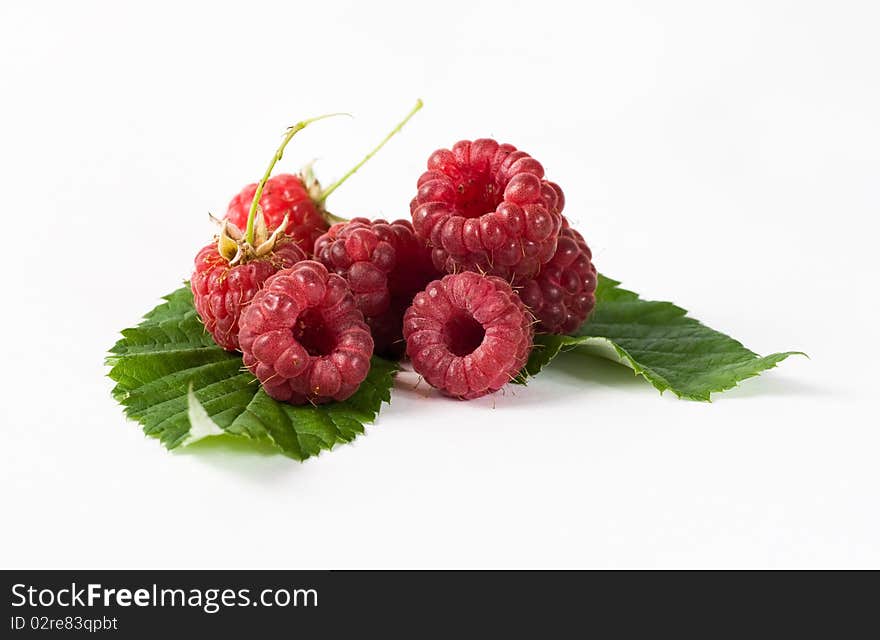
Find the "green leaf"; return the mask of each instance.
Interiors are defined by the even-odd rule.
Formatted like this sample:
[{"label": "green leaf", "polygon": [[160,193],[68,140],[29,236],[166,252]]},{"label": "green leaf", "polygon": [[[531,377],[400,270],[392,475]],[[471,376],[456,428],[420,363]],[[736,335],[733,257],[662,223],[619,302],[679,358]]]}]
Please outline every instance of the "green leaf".
[{"label": "green leaf", "polygon": [[535,345],[523,375],[534,376],[563,349],[577,349],[623,364],[642,376],[661,392],[668,389],[681,398],[708,401],[711,394],[732,388],[741,381],[774,367],[789,356],[800,352],[777,353],[762,357],[749,350],[732,338],[705,326],[695,319],[688,317],[685,310],[669,302],[642,300],[637,294],[619,287],[620,283],[600,275],[597,291],[597,303],[591,318],[572,336],[536,335]]},{"label": "green leaf", "polygon": [[364,432],[364,424],[374,421],[383,402],[390,402],[390,391],[397,364],[373,357],[369,375],[355,394],[346,401],[316,406],[294,406],[275,401],[266,394],[250,372],[244,368],[240,355],[227,352],[218,347],[204,329],[194,308],[190,288],[184,287],[165,297],[165,302],[149,312],[138,326],[122,331],[122,338],[111,349],[106,362],[112,367],[108,375],[117,383],[112,394],[124,406],[126,415],[142,424],[145,433],[158,438],[169,449],[215,435],[228,434],[274,444],[285,454],[301,461],[341,442],[349,442]]}]

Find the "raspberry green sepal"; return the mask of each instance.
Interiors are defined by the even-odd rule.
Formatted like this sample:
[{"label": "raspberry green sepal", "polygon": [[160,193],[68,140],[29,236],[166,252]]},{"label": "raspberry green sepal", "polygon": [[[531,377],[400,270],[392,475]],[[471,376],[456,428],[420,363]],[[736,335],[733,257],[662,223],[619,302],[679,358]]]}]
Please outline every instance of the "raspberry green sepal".
[{"label": "raspberry green sepal", "polygon": [[282,159],[285,148],[292,138],[300,131],[310,124],[314,122],[332,117],[341,116],[351,116],[347,113],[333,113],[319,116],[301,121],[289,127],[280,145],[273,156],[265,172],[256,189],[249,212],[245,233],[246,240],[252,245],[254,244],[254,227],[256,212],[266,183],[269,179],[276,163]]},{"label": "raspberry green sepal", "polygon": [[324,193],[320,184],[314,172],[314,160],[304,166],[299,173],[299,177],[303,184],[310,198],[315,204],[319,214],[330,225],[349,222],[350,219],[335,215],[327,210],[322,197]]},{"label": "raspberry green sepal", "polygon": [[123,406],[127,416],[140,423],[146,434],[158,438],[167,448],[172,449],[222,434],[262,448],[268,443],[288,457],[304,460],[364,433],[364,425],[375,420],[383,404],[390,402],[390,391],[397,365],[374,356],[368,376],[353,396],[344,401],[314,406],[294,406],[271,399],[244,367],[240,354],[225,351],[216,345],[199,320],[193,304],[192,294],[188,286],[167,295],[164,302],[149,312],[138,326],[124,330],[122,337],[111,349],[106,363],[112,368],[107,375],[117,383],[112,394]]},{"label": "raspberry green sepal", "polygon": [[334,214],[330,212],[325,209],[321,209],[321,214],[326,221],[331,225],[339,223],[347,223],[351,221],[351,219],[345,218]]},{"label": "raspberry green sepal", "polygon": [[217,237],[217,252],[224,258],[231,263],[237,263],[240,257],[240,246],[243,240],[241,231],[235,225],[224,219],[220,224],[220,228]]},{"label": "raspberry green sepal", "polygon": [[[423,106],[423,102],[419,99],[416,104],[401,122],[394,127],[377,146],[372,149],[364,158],[348,171],[338,180],[325,189],[321,185],[315,175],[313,167],[314,161],[308,163],[300,171],[298,175],[309,197],[315,205],[320,216],[330,225],[343,222],[349,222],[349,219],[334,214],[327,210],[325,202],[327,197],[363,166],[393,137],[399,132],[402,128]],[[253,243],[252,230],[254,217],[266,183],[269,179],[275,164],[282,158],[285,147],[295,134],[310,123],[325,118],[341,115],[351,115],[346,113],[337,113],[322,116],[298,123],[289,128],[280,146],[267,169],[254,194],[251,204],[245,236],[249,242]]]},{"label": "raspberry green sepal", "polygon": [[285,236],[284,230],[287,226],[288,216],[285,216],[281,225],[270,234],[260,207],[258,207],[254,226],[253,243],[246,241],[241,230],[227,219],[220,221],[220,229],[217,237],[218,253],[229,262],[230,266],[246,263],[253,260],[267,257],[271,254],[279,240]]},{"label": "raspberry green sepal", "polygon": [[744,380],[774,367],[791,355],[806,355],[801,352],[791,351],[759,356],[731,337],[710,328],[688,316],[685,310],[669,302],[643,300],[635,293],[621,288],[619,282],[600,275],[596,295],[596,306],[590,318],[572,335],[536,335],[534,348],[520,380],[536,375],[562,351],[573,349],[627,366],[662,392],[669,390],[680,398],[708,402],[711,394],[731,389]]},{"label": "raspberry green sepal", "polygon": [[319,181],[316,176],[314,170],[314,165],[317,160],[313,159],[301,168],[299,176],[308,195],[311,200],[316,203],[321,196],[322,192],[322,188]]}]

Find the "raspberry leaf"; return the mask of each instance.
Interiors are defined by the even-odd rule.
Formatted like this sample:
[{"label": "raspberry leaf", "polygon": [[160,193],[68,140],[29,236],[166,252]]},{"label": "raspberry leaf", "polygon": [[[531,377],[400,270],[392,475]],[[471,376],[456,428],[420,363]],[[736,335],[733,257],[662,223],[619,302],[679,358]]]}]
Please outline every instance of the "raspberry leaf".
[{"label": "raspberry leaf", "polygon": [[774,367],[791,355],[805,355],[799,352],[782,352],[762,357],[749,350],[733,338],[714,330],[687,316],[687,311],[669,302],[643,300],[635,293],[619,287],[619,282],[600,275],[596,294],[597,304],[590,318],[573,336],[541,335],[535,337],[535,346],[521,378],[536,375],[563,350],[576,349],[623,364],[642,376],[662,393],[668,389],[681,398],[708,401],[711,394],[732,388],[741,381]]},{"label": "raspberry leaf", "polygon": [[346,401],[317,406],[296,407],[270,399],[243,365],[240,355],[225,351],[216,345],[201,323],[194,308],[190,288],[184,287],[166,296],[165,302],[148,313],[137,327],[124,330],[121,338],[110,351],[107,362],[111,369],[108,375],[117,383],[112,394],[124,406],[126,415],[141,423],[146,434],[159,438],[168,449],[187,445],[210,436],[226,434],[274,444],[285,454],[298,460],[304,460],[341,442],[349,442],[364,432],[364,424],[374,420],[383,402],[390,402],[391,383],[398,366],[379,358],[373,358],[369,375],[356,393]]}]

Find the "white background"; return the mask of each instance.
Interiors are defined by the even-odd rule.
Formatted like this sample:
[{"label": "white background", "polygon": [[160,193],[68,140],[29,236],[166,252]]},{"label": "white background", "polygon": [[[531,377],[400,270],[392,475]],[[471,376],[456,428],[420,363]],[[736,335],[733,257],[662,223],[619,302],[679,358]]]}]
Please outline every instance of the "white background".
[{"label": "white background", "polygon": [[[0,567],[880,567],[880,440],[876,420],[878,184],[880,172],[880,13],[873,2],[595,3],[476,2],[423,4],[302,2],[262,3],[3,3],[0,13],[0,182],[3,186],[2,363],[0,370]],[[463,138],[493,136],[529,151],[566,190],[568,215],[589,239],[599,268],[649,298],[673,300],[760,353],[801,348],[811,359],[795,358],[706,405],[662,396],[622,367],[571,355],[528,387],[467,404],[437,397],[406,374],[397,381],[393,401],[364,438],[302,464],[265,452],[205,444],[172,454],[144,436],[112,400],[103,357],[119,333],[189,275],[193,255],[213,234],[206,213],[222,213],[231,195],[260,175],[285,126],[305,117],[341,109],[357,116],[318,123],[295,138],[279,170],[293,171],[313,157],[326,183],[344,173],[419,97],[427,106],[385,150],[331,198],[338,214],[403,217],[429,152]]]}]

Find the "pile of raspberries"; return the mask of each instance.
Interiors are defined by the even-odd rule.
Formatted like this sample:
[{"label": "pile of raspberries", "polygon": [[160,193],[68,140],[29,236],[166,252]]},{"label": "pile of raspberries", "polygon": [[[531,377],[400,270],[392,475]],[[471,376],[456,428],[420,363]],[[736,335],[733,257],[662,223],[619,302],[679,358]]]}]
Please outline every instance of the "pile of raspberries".
[{"label": "pile of raspberries", "polygon": [[473,399],[496,391],[519,374],[529,357],[535,331],[562,334],[577,330],[594,308],[597,273],[584,238],[563,217],[564,194],[558,185],[545,179],[543,165],[526,153],[490,139],[458,142],[431,155],[410,205],[411,219],[391,222],[361,218],[329,225],[320,202],[304,176],[281,174],[267,180],[261,197],[251,242],[244,233],[257,184],[247,186],[231,202],[217,238],[197,254],[191,282],[197,312],[218,346],[243,353],[243,361],[271,397],[294,404],[338,402],[351,396],[368,375],[372,355],[410,359],[412,368],[429,383],[454,398]]}]

